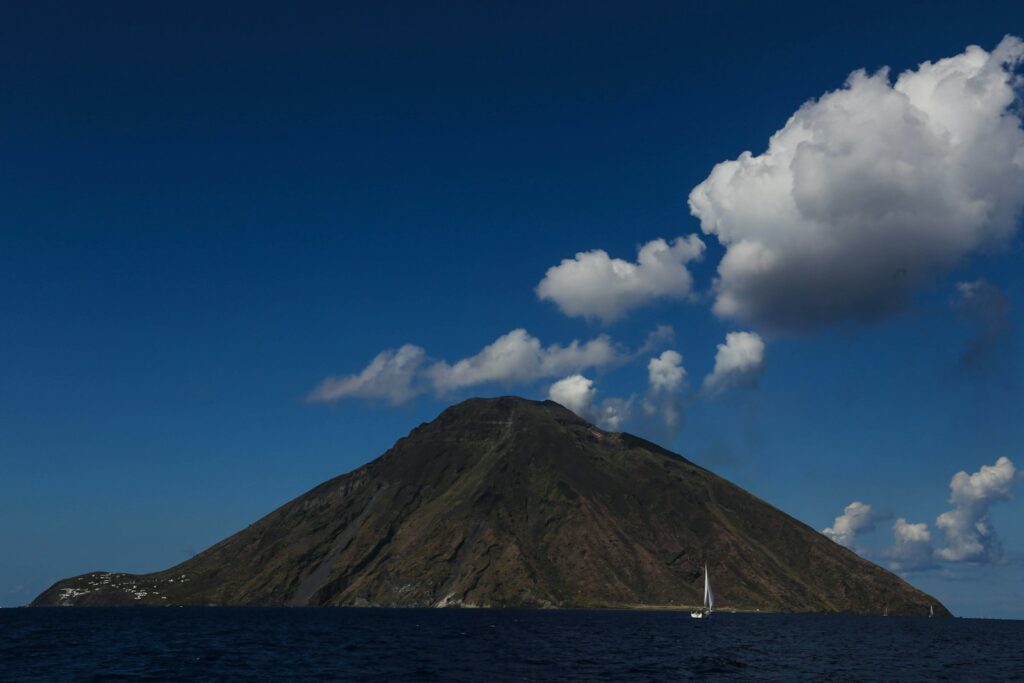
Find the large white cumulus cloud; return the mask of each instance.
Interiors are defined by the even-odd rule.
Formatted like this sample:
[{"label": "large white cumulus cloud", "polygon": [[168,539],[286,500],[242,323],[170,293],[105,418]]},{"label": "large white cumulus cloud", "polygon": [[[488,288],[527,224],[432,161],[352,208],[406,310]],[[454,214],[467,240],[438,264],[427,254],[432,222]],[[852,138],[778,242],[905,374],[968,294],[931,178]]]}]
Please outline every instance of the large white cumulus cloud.
[{"label": "large white cumulus cloud", "polygon": [[946,545],[937,550],[937,557],[947,561],[992,562],[1001,560],[1002,550],[988,511],[994,502],[1010,499],[1017,477],[1015,466],[1008,457],[1000,457],[994,465],[986,465],[972,475],[960,470],[952,479],[950,485],[951,495],[948,501],[955,507],[937,517],[936,524],[944,533]]},{"label": "large white cumulus cloud", "polygon": [[1024,43],[1008,36],[991,53],[972,45],[961,54],[905,71],[892,84],[887,69],[873,74],[855,71],[842,88],[804,104],[770,140],[767,151],[757,156],[745,151],[735,160],[721,163],[690,193],[689,205],[705,233],[715,235],[728,250],[718,267],[714,308],[718,315],[781,330],[805,329],[844,319],[871,320],[904,306],[911,288],[977,250],[1003,243],[1014,233],[1024,200],[1024,134],[1016,107],[1022,80],[1014,73],[1024,57]]},{"label": "large white cumulus cloud", "polygon": [[701,258],[705,245],[695,234],[686,238],[678,237],[670,243],[661,238],[650,241],[639,248],[637,262],[633,263],[617,258],[612,258],[602,249],[577,253],[573,259],[564,259],[559,265],[550,267],[536,289],[539,299],[553,301],[565,315],[600,319],[607,324],[617,320],[630,310],[647,304],[659,298],[684,298],[692,292],[693,278],[687,267],[688,262]]}]

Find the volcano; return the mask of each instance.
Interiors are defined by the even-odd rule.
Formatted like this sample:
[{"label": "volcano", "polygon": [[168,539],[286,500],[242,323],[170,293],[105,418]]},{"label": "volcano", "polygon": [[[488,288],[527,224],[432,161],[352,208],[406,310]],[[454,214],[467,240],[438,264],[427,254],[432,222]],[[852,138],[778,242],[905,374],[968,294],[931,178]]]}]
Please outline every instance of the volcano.
[{"label": "volcano", "polygon": [[164,605],[687,608],[701,603],[704,565],[710,567],[720,609],[802,612],[888,613],[912,615],[949,614],[938,601],[735,485],[682,457],[634,435],[602,431],[555,402],[504,397],[466,400],[415,429],[373,462],[322,484],[191,559],[169,569],[147,575],[95,572],[60,581],[35,598],[34,606]]}]

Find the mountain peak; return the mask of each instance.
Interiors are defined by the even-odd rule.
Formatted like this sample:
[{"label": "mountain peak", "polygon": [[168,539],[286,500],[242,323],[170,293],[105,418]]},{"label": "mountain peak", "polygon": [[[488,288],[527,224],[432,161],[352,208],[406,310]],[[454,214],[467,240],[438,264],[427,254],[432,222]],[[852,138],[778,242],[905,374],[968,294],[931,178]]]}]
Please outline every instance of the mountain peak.
[{"label": "mountain peak", "polygon": [[467,399],[448,408],[439,415],[439,420],[506,419],[543,419],[547,417],[560,422],[573,423],[597,428],[567,408],[552,400],[534,400],[512,395],[489,398],[476,397]]}]

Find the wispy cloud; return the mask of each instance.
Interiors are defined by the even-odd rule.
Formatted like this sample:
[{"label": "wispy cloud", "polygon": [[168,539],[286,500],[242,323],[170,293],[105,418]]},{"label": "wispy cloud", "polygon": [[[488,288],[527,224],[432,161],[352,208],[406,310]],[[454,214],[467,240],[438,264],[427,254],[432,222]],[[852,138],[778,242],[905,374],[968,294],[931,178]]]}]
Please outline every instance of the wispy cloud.
[{"label": "wispy cloud", "polygon": [[640,357],[661,350],[670,345],[675,341],[675,330],[671,325],[659,324],[648,334],[643,344],[635,351],[635,356]]},{"label": "wispy cloud", "polygon": [[344,398],[380,399],[396,405],[409,400],[422,391],[422,385],[419,381],[419,374],[426,359],[426,352],[418,346],[407,344],[396,350],[387,350],[380,352],[360,373],[339,377],[329,377],[320,382],[307,397],[310,402],[332,402]]},{"label": "wispy cloud", "polygon": [[956,294],[951,302],[951,308],[975,324],[975,334],[968,342],[959,358],[958,367],[961,371],[970,372],[979,370],[1003,350],[1011,335],[1010,304],[999,288],[984,279],[980,278],[976,280],[956,283]]}]

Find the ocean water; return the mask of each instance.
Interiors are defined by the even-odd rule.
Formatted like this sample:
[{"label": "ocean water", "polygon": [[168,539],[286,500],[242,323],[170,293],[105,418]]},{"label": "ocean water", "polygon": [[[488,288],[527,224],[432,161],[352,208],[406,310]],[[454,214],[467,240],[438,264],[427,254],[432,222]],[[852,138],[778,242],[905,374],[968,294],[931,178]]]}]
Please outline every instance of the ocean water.
[{"label": "ocean water", "polygon": [[724,680],[1024,680],[1024,621],[742,614],[717,614],[709,620],[695,620],[680,612],[577,610],[563,611],[465,610],[157,608],[89,609],[0,609],[0,681],[195,681],[218,680],[243,681],[638,681]]}]

